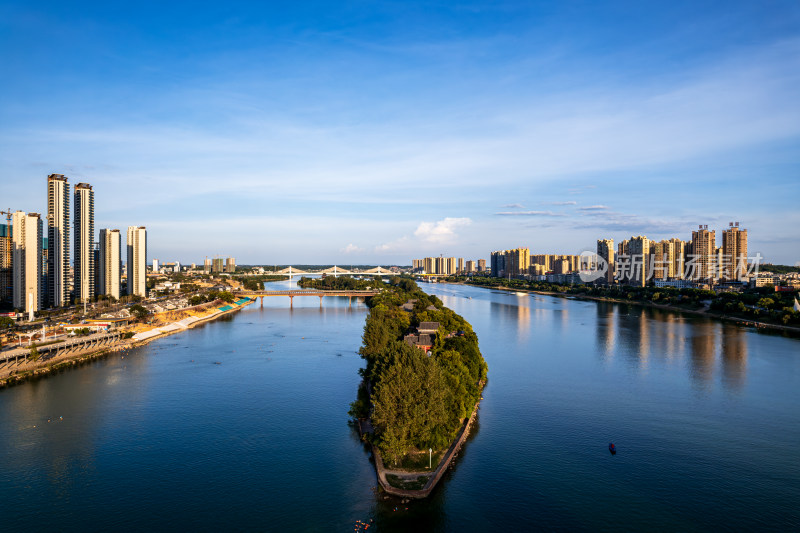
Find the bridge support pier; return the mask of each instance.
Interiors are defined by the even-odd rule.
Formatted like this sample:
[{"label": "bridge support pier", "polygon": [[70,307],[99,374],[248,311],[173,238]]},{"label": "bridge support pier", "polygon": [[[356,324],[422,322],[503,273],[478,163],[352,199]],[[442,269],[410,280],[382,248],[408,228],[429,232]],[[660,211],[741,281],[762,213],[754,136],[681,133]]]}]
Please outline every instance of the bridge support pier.
[{"label": "bridge support pier", "polygon": [[263,308],[263,298],[265,297],[261,296],[260,299],[260,307]]},{"label": "bridge support pier", "polygon": [[320,309],[322,308],[322,304],[323,298],[325,296],[319,296],[320,304]]},{"label": "bridge support pier", "polygon": [[293,308],[293,296],[290,295],[289,298],[290,296],[290,308]]}]

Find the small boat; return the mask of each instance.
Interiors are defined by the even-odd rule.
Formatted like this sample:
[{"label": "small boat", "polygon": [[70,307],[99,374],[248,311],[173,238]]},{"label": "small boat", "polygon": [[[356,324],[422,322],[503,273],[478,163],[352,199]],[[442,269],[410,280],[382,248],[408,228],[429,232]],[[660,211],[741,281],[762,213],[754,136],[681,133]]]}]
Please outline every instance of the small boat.
[{"label": "small boat", "polygon": [[608,448],[611,454],[614,455],[616,454],[616,447],[613,443],[609,443]]}]

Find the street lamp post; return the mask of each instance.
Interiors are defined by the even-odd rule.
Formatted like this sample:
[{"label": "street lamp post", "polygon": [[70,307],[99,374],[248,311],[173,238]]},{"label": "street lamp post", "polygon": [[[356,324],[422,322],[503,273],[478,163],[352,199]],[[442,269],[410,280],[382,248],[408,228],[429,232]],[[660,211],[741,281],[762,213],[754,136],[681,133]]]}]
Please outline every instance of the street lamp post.
[{"label": "street lamp post", "polygon": [[429,469],[433,468],[432,467],[432,448],[429,448]]}]

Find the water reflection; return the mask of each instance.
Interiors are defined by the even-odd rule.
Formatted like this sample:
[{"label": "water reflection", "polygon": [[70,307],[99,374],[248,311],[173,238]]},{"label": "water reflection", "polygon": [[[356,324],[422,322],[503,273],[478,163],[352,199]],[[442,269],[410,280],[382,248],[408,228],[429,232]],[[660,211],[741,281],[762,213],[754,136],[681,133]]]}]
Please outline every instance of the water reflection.
[{"label": "water reflection", "polygon": [[677,364],[684,360],[690,377],[695,386],[702,389],[712,386],[718,376],[724,388],[736,391],[741,390],[746,380],[748,351],[748,336],[746,330],[733,324],[717,322],[703,318],[686,316],[673,311],[607,302],[597,302],[595,313],[595,336],[597,353],[602,361],[609,364],[617,354],[624,355],[629,366],[639,372],[645,372],[655,359],[667,365]]},{"label": "water reflection", "polygon": [[743,329],[732,324],[724,323],[722,326],[722,353],[723,385],[739,390],[742,388],[745,382],[747,366],[748,350],[747,337]]},{"label": "water reflection", "polygon": [[709,385],[713,377],[716,352],[717,340],[716,324],[705,323],[703,324],[696,324],[690,342],[691,347],[689,365],[691,378],[696,385],[704,388]]}]

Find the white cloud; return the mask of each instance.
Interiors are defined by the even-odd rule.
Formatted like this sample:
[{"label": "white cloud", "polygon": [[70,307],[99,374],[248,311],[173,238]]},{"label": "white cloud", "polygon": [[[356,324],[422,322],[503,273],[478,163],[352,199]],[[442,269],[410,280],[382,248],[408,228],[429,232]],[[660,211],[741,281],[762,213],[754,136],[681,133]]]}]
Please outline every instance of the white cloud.
[{"label": "white cloud", "polygon": [[512,208],[521,209],[525,207],[521,204],[517,203],[514,203],[510,204],[506,204],[501,207],[506,208]]},{"label": "white cloud", "polygon": [[584,206],[579,208],[580,210],[585,211],[593,211],[608,210],[609,208],[608,206],[602,205],[594,205],[590,206]]},{"label": "white cloud", "polygon": [[467,218],[456,218],[449,217],[435,222],[421,222],[417,229],[415,230],[414,235],[425,242],[436,244],[446,244],[454,242],[458,236],[455,232],[456,229],[471,224],[471,219]]},{"label": "white cloud", "polygon": [[345,248],[341,249],[342,252],[346,254],[359,253],[363,251],[363,248],[359,247],[354,244],[350,243]]},{"label": "white cloud", "polygon": [[570,205],[575,205],[578,203],[575,201],[563,201],[561,202],[545,202],[541,205],[567,206]]}]

